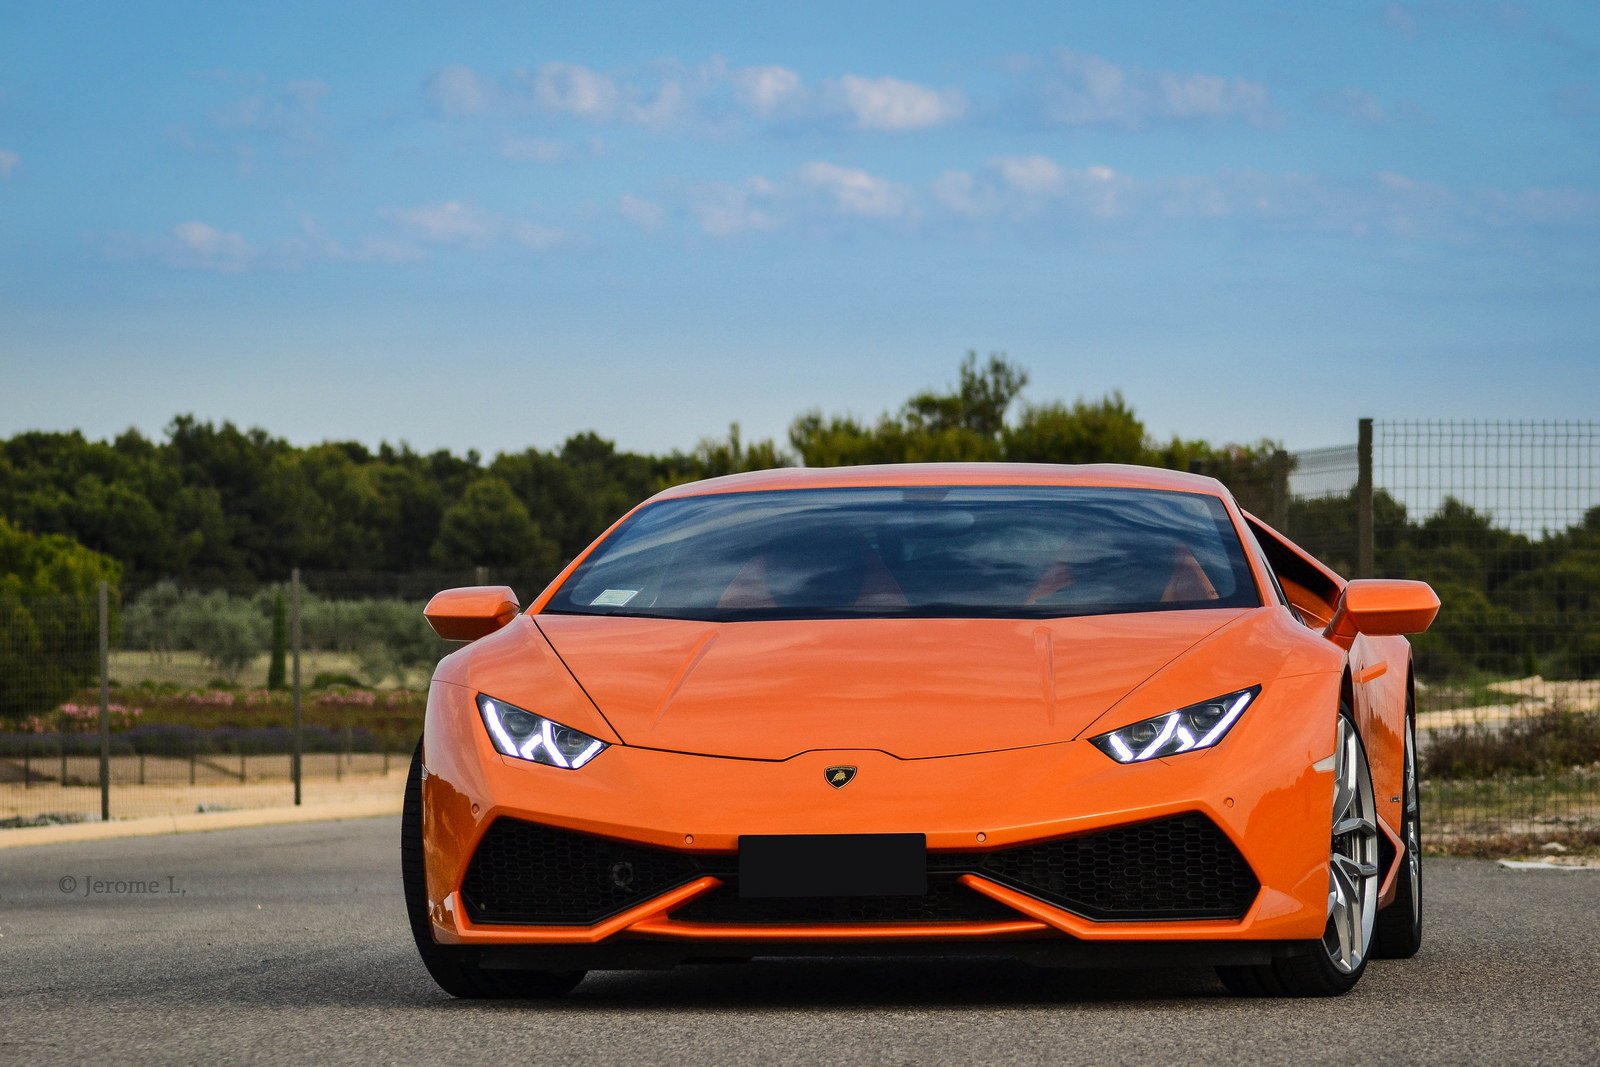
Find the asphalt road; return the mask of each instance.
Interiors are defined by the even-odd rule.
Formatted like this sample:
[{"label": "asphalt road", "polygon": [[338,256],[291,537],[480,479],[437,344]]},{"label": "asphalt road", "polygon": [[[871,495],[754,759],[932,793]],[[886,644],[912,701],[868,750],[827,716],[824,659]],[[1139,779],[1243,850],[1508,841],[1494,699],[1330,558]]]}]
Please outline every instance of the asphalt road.
[{"label": "asphalt road", "polygon": [[592,975],[567,999],[549,1005],[457,1002],[437,991],[415,958],[405,925],[397,872],[396,819],[269,828],[0,851],[0,1063],[199,1061],[568,1062],[1058,1062],[1107,1063],[1444,1062],[1593,1063],[1600,1057],[1600,873],[1513,872],[1475,861],[1430,861],[1427,888],[1429,942],[1415,961],[1375,963],[1355,993],[1331,1001],[1254,1001],[1229,998],[1207,971],[1053,972],[992,961],[785,961]]}]

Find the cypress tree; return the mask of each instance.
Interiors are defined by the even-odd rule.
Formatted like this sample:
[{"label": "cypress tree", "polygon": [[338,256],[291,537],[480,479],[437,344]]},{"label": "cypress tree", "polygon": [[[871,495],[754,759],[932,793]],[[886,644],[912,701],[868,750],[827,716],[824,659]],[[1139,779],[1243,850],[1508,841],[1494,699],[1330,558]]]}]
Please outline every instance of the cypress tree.
[{"label": "cypress tree", "polygon": [[288,626],[285,599],[281,593],[274,598],[272,620],[271,653],[267,678],[267,687],[270,691],[286,688],[286,666],[288,647]]}]

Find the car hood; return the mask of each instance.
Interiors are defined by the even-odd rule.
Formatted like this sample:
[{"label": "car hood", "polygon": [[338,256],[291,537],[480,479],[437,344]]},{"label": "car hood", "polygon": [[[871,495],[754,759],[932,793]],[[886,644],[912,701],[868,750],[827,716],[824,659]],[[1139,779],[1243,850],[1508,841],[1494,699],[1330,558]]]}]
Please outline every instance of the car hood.
[{"label": "car hood", "polygon": [[1052,620],[890,619],[722,623],[548,614],[533,617],[538,627],[625,744],[693,754],[776,760],[819,749],[880,750],[901,758],[924,758],[1048,744],[1073,739],[1129,692],[1209,635],[1245,613],[1244,609],[1173,611]]}]

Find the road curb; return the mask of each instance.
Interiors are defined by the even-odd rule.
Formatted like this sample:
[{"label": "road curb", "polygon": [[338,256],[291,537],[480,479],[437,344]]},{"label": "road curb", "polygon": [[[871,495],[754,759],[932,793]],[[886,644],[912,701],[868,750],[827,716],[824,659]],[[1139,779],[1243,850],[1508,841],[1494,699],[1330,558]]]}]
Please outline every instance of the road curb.
[{"label": "road curb", "polygon": [[370,818],[397,815],[401,811],[402,795],[397,789],[394,795],[331,803],[164,816],[105,822],[80,823],[0,830],[0,849],[98,841],[123,838],[236,829],[261,826]]}]

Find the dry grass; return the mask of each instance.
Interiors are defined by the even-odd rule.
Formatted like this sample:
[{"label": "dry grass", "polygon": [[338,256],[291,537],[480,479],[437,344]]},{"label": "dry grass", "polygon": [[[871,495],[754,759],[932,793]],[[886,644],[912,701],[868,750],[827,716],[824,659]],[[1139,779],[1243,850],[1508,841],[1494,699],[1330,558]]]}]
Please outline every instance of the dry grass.
[{"label": "dry grass", "polygon": [[1488,859],[1514,858],[1561,859],[1600,857],[1600,827],[1582,828],[1552,828],[1529,833],[1508,832],[1452,835],[1448,837],[1436,836],[1426,842],[1425,851],[1430,855]]}]

